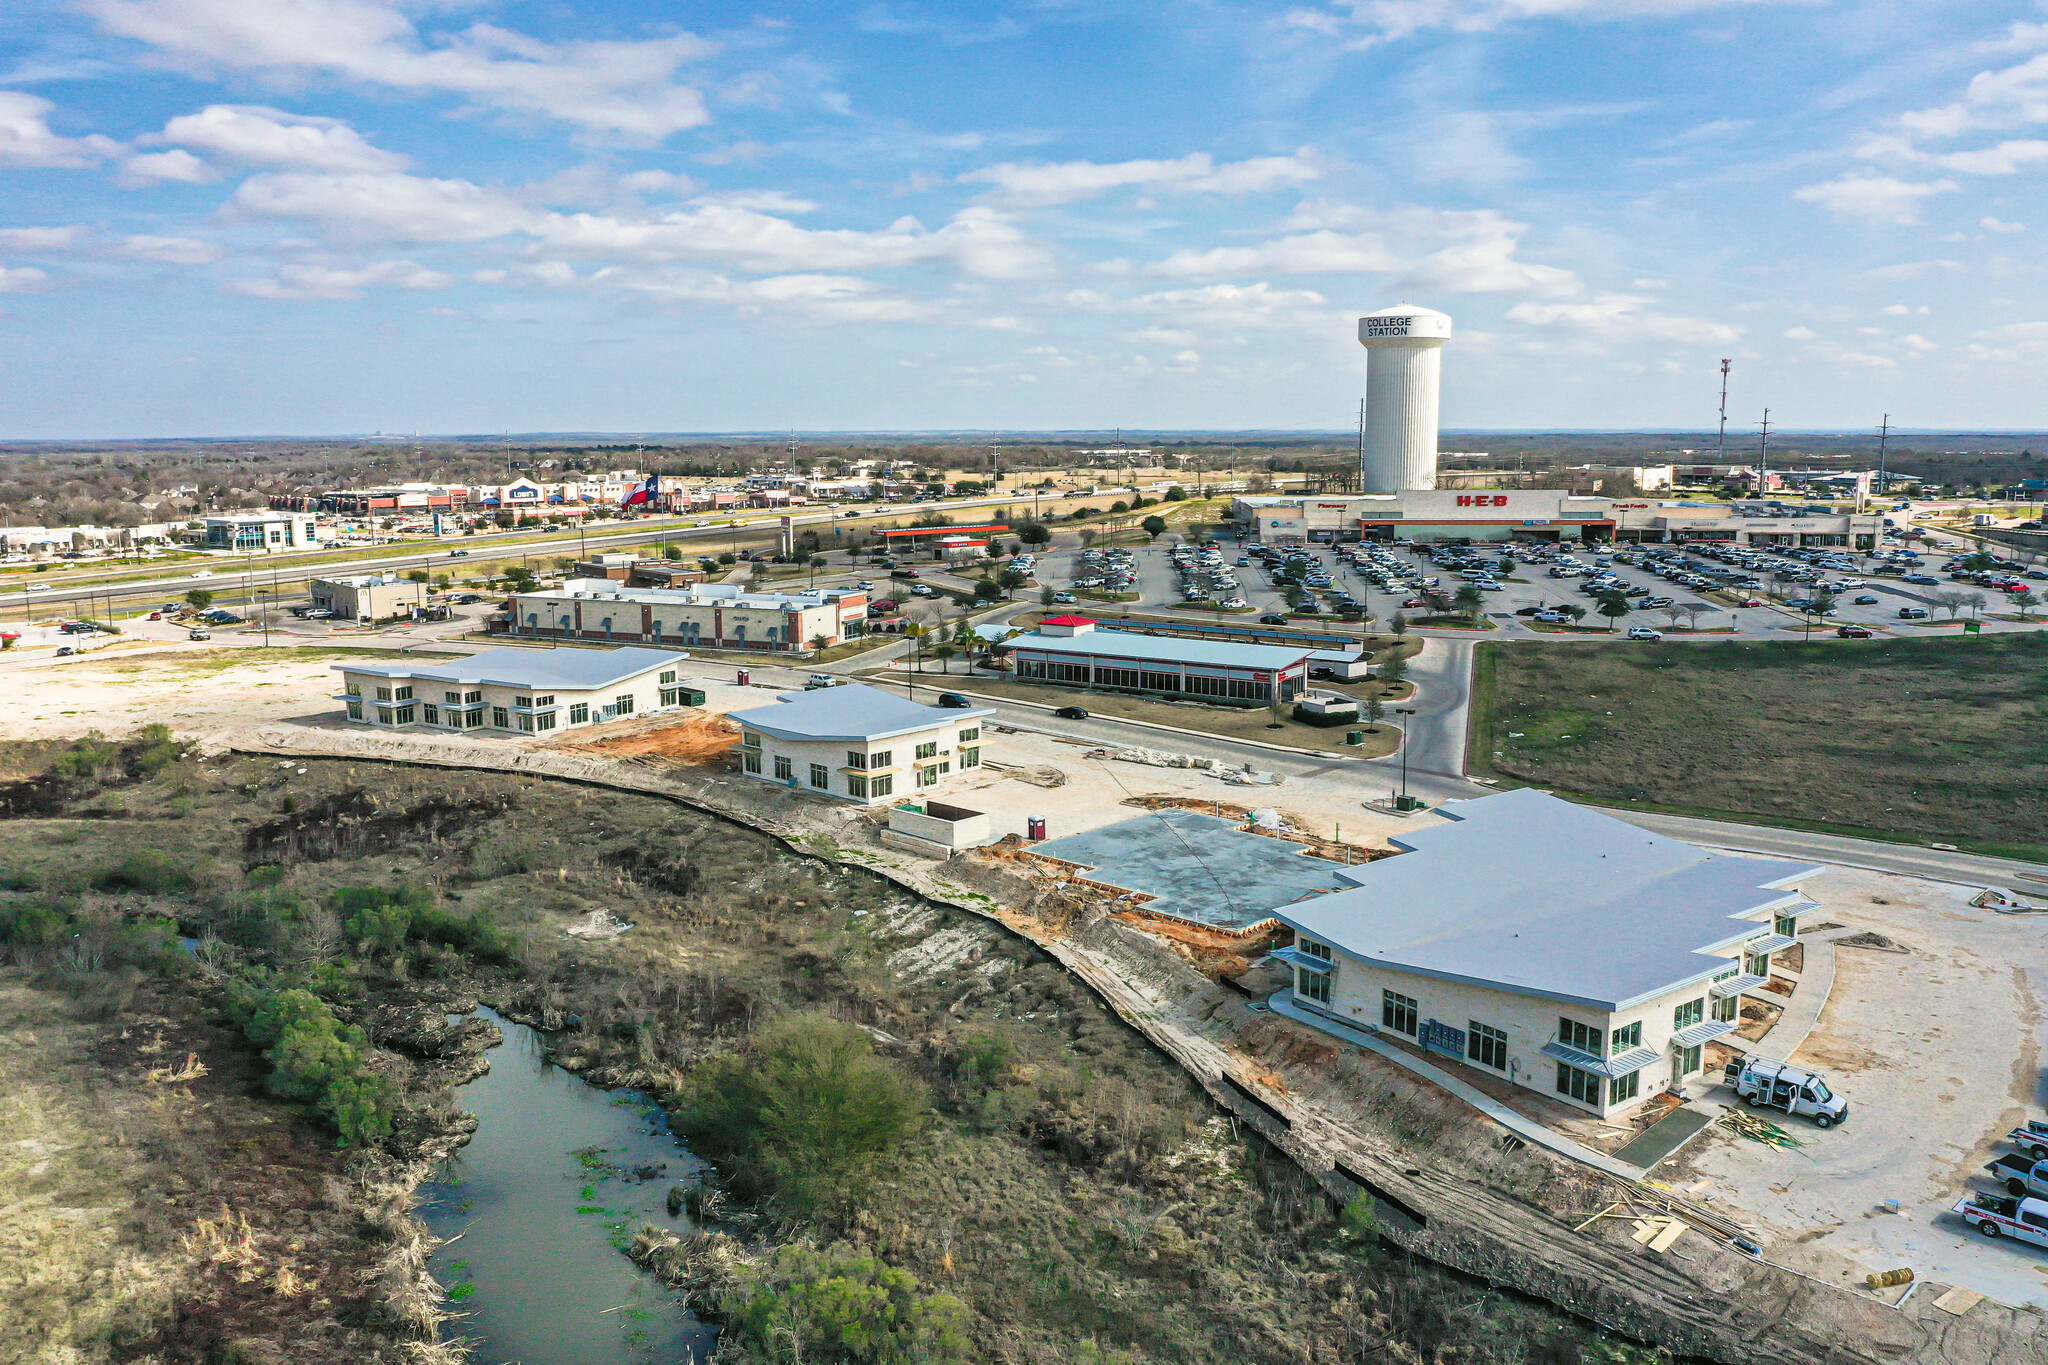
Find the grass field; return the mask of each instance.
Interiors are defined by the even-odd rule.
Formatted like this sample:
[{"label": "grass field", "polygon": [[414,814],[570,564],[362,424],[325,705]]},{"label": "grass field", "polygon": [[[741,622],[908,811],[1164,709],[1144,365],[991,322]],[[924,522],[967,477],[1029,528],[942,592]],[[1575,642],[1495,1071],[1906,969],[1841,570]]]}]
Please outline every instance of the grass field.
[{"label": "grass field", "polygon": [[1483,645],[1475,675],[1471,767],[1586,799],[1912,842],[1943,842],[2010,856],[2048,860],[2048,794],[2041,777],[2048,760],[2048,635],[2014,635],[1977,638],[1876,641],[1851,648],[1790,643],[1660,644],[1618,649],[1543,644]]}]

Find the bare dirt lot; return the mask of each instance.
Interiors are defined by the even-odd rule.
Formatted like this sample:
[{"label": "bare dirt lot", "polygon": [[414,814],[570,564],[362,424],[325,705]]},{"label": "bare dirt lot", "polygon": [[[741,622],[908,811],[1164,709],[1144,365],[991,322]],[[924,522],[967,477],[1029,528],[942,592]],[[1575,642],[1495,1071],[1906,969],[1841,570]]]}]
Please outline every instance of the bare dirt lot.
[{"label": "bare dirt lot", "polygon": [[[2022,1117],[2038,1117],[2048,1093],[2038,1064],[2044,1039],[2041,1000],[2048,969],[2038,921],[1971,907],[1973,889],[1851,869],[1834,869],[1803,888],[1823,905],[1826,920],[1873,933],[1835,944],[1833,984],[1818,1024],[1790,1060],[1820,1070],[1852,1106],[1848,1123],[1824,1133],[1802,1119],[1778,1119],[1804,1145],[1783,1151],[1712,1130],[1661,1173],[1680,1184],[1699,1176],[1711,1182],[1717,1204],[1752,1215],[1767,1230],[1766,1255],[1834,1282],[1849,1283],[1868,1271],[1909,1265],[1920,1276],[1958,1283],[2008,1303],[2048,1306],[2048,1252],[2003,1241],[1988,1242],[1947,1211],[1964,1194],[1994,1191],[1980,1167],[2009,1149],[2000,1140]],[[1782,1057],[1766,1036],[1758,1051]]]}]

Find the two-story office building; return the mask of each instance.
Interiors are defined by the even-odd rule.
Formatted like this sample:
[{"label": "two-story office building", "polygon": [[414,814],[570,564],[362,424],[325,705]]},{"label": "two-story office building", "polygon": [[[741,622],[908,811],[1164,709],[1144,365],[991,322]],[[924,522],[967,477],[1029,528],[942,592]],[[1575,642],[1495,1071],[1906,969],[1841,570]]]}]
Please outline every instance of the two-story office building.
[{"label": "two-story office building", "polygon": [[349,663],[334,666],[342,676],[341,701],[348,719],[373,725],[430,727],[446,730],[531,735],[597,723],[685,703],[691,691],[678,678],[686,654],[637,647],[612,650],[500,648],[453,660],[411,659],[382,663]]},{"label": "two-story office building", "polygon": [[559,587],[514,595],[508,619],[494,623],[494,628],[522,636],[632,642],[650,645],[785,652],[813,648],[821,639],[828,648],[859,632],[865,620],[868,597],[864,591],[829,589],[756,592],[737,585],[701,583],[672,588],[631,588],[605,578],[572,578]]},{"label": "two-story office building", "polygon": [[1404,854],[1344,870],[1356,887],[1279,907],[1273,914],[1296,932],[1296,943],[1275,955],[1294,968],[1294,987],[1280,997],[1295,1017],[1378,1031],[1435,1050],[1600,1116],[1624,1112],[1701,1070],[1703,1045],[1735,1031],[1744,994],[1769,982],[1771,954],[1793,946],[1801,915],[1817,908],[1796,887],[1819,866],[1709,852],[1535,790],[1525,789],[1443,806],[1452,823],[1405,834],[1393,842]]},{"label": "two-story office building", "polygon": [[211,549],[271,552],[317,548],[320,542],[316,515],[311,513],[264,511],[206,517],[204,521],[205,546]]},{"label": "two-story office building", "polygon": [[921,704],[859,683],[780,695],[774,705],[729,713],[742,730],[740,753],[743,773],[781,786],[865,804],[878,804],[934,791],[952,775],[981,767],[983,723],[995,712],[989,708],[946,709]]}]

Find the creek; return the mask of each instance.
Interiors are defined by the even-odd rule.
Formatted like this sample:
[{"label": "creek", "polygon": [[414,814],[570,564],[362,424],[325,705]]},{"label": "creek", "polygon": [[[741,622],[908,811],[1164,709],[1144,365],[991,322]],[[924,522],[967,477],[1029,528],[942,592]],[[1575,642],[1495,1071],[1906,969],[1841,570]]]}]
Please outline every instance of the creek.
[{"label": "creek", "polygon": [[456,1104],[479,1119],[475,1135],[420,1192],[419,1216],[442,1242],[428,1266],[462,1315],[443,1325],[444,1337],[471,1341],[476,1365],[678,1365],[710,1356],[717,1332],[685,1310],[657,1280],[639,1271],[621,1250],[644,1224],[687,1232],[688,1215],[670,1218],[665,1201],[671,1184],[692,1184],[704,1164],[688,1152],[651,1099],[639,1091],[602,1089],[545,1060],[541,1035],[484,1007],[476,1014],[501,1030],[506,1041],[490,1052],[490,1071],[456,1089]]}]

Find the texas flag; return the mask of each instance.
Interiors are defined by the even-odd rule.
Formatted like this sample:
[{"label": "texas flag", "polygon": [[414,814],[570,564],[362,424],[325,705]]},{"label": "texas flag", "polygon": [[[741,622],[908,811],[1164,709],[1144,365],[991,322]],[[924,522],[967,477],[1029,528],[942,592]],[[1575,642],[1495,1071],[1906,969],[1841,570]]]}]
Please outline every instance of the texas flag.
[{"label": "texas flag", "polygon": [[626,492],[620,502],[621,508],[644,503],[652,503],[658,494],[658,475],[651,474],[642,482],[635,485]]}]

